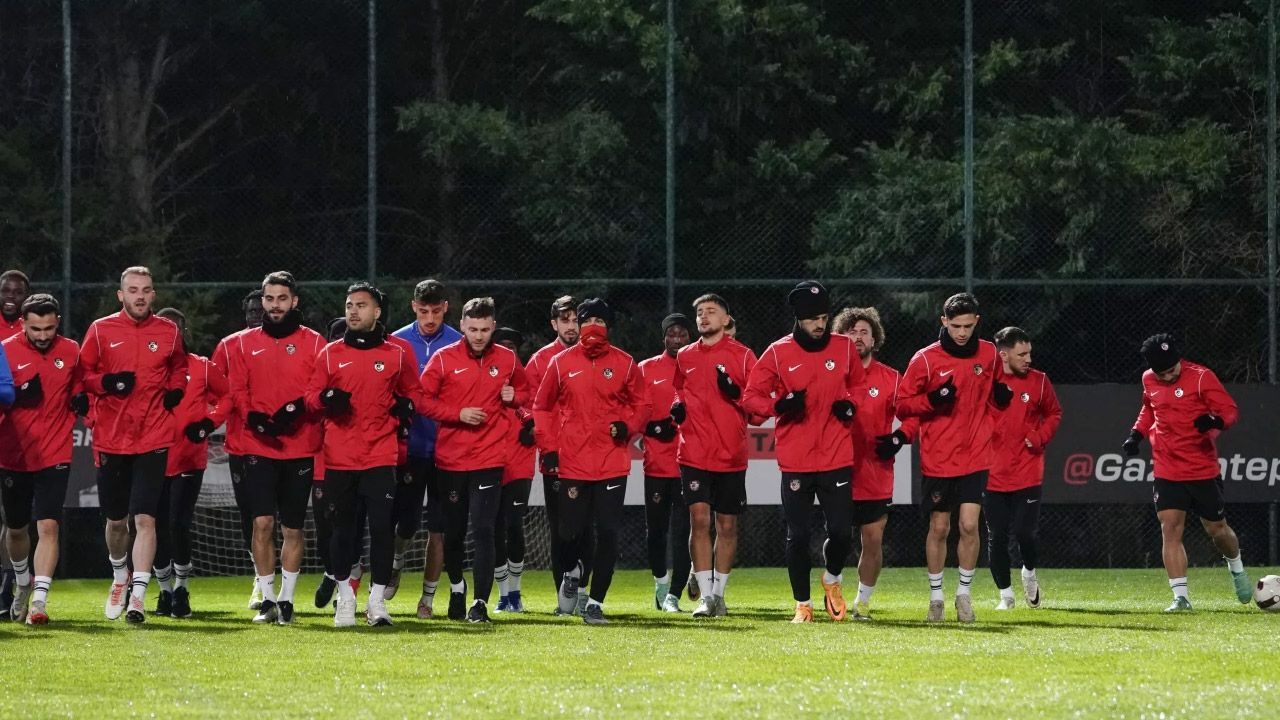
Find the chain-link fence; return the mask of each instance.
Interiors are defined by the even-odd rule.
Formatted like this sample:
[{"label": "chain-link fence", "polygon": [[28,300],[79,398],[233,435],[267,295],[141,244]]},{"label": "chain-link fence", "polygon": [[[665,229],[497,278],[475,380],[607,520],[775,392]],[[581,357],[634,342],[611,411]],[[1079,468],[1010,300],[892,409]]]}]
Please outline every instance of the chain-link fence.
[{"label": "chain-link fence", "polygon": [[[1026,0],[882,3],[751,0],[471,3],[316,0],[305,3],[32,0],[0,5],[0,258],[66,298],[67,333],[73,337],[116,303],[110,285],[125,264],[150,263],[162,284],[159,302],[186,310],[194,349],[203,352],[239,325],[239,298],[270,270],[289,268],[303,280],[307,321],[319,326],[338,313],[346,281],[373,277],[392,294],[389,325],[406,324],[411,285],[427,275],[445,278],[457,298],[495,295],[503,322],[527,332],[526,354],[550,337],[544,310],[562,292],[605,295],[621,312],[614,339],[639,357],[657,352],[659,318],[709,289],[728,297],[745,342],[758,350],[791,327],[781,299],[804,276],[827,280],[839,303],[879,306],[890,331],[883,359],[899,368],[935,331],[940,300],[960,288],[973,288],[982,300],[985,332],[1016,323],[1035,337],[1036,362],[1059,383],[1136,382],[1139,342],[1157,329],[1183,334],[1187,352],[1234,382],[1276,382],[1275,0],[1053,4]],[[1094,562],[1111,562],[1112,553],[1094,548]]]}]

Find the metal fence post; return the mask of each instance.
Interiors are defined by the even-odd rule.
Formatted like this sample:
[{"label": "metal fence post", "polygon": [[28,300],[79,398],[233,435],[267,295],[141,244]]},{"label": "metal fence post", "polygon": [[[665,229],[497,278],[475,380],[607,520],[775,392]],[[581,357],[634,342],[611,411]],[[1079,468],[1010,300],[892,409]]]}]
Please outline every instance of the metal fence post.
[{"label": "metal fence post", "polygon": [[965,283],[966,291],[973,292],[974,266],[974,81],[973,42],[973,11],[972,0],[964,0],[964,40],[963,63],[964,108],[963,167],[963,200]]},{"label": "metal fence post", "polygon": [[1276,263],[1277,199],[1277,95],[1276,56],[1275,0],[1269,0],[1267,17],[1268,55],[1266,179],[1267,196],[1266,207],[1267,264],[1268,272],[1267,289],[1268,309],[1268,383],[1277,384],[1277,270]]},{"label": "metal fence post", "polygon": [[377,110],[377,23],[376,18],[377,0],[368,0],[368,16],[367,20],[368,46],[367,66],[368,71],[367,122],[367,212],[366,245],[366,276],[371,283],[376,281],[377,271]]},{"label": "metal fence post", "polygon": [[675,9],[674,0],[667,0],[666,7],[665,117],[665,241],[666,261],[667,313],[674,312],[675,306],[675,220],[676,204],[675,185],[676,181],[675,164],[675,86],[674,71],[675,49]]},{"label": "metal fence post", "polygon": [[62,0],[63,61],[62,154],[62,166],[61,231],[63,248],[61,293],[62,297],[61,311],[63,332],[68,333],[72,322],[71,292],[72,288],[72,204],[72,164],[71,160],[72,134],[72,57],[71,0]]}]

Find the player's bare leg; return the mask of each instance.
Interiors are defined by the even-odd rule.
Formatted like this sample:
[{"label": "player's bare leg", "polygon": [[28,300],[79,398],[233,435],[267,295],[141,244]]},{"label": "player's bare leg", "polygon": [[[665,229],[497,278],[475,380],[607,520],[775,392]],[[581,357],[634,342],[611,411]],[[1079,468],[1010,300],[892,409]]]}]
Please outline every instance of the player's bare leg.
[{"label": "player's bare leg", "polygon": [[854,619],[870,619],[870,601],[883,564],[883,537],[888,518],[885,516],[874,522],[862,525],[860,529],[861,549],[858,564],[859,587],[854,609]]},{"label": "player's bare leg", "polygon": [[730,572],[736,559],[738,543],[738,516],[718,513],[715,515],[716,535],[714,551],[712,590],[715,600],[715,615],[720,616],[728,615],[724,599]]},{"label": "player's bare leg", "polygon": [[253,536],[252,540],[255,570],[258,581],[258,585],[263,597],[258,614],[253,618],[253,622],[262,623],[275,623],[278,618],[278,611],[276,607],[275,578],[276,556],[274,541],[275,518],[267,514],[253,518]]},{"label": "player's bare leg", "polygon": [[714,552],[711,532],[712,514],[710,504],[705,502],[699,502],[689,505],[690,529],[689,547],[694,579],[700,590],[699,604],[692,613],[693,617],[710,617],[714,615],[715,606],[710,598],[713,579],[713,558]]},{"label": "player's bare leg", "polygon": [[943,569],[945,565],[947,550],[947,538],[949,534],[951,513],[947,512],[931,512],[929,522],[929,527],[926,539],[926,559],[930,591],[930,602],[926,620],[932,622],[941,622],[944,618]]},{"label": "player's bare leg", "polygon": [[979,522],[981,505],[976,503],[962,503],[957,514],[959,535],[957,550],[959,580],[956,595],[956,606],[958,618],[963,623],[973,622],[975,618],[972,608],[972,600],[970,592],[980,551]]},{"label": "player's bare leg", "polygon": [[1187,558],[1183,541],[1186,516],[1185,511],[1176,509],[1159,510],[1157,514],[1161,526],[1162,544],[1162,558],[1174,597],[1173,603],[1167,608],[1165,612],[1176,612],[1190,610],[1187,581]]},{"label": "player's bare leg", "polygon": [[1225,519],[1214,521],[1207,521],[1202,518],[1201,522],[1203,527],[1227,562],[1229,571],[1232,578],[1234,590],[1238,600],[1243,604],[1249,603],[1253,598],[1253,587],[1243,566],[1238,538]]},{"label": "player's bare leg", "polygon": [[428,619],[434,616],[433,603],[443,569],[444,563],[444,534],[439,532],[428,532],[425,554],[425,563],[422,592],[417,611],[417,617],[421,619]]}]

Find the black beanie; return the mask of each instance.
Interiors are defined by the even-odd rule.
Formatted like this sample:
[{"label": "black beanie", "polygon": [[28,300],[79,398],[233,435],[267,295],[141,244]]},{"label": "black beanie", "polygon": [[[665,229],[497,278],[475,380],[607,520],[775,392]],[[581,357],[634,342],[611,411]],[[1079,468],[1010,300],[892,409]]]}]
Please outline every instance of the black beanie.
[{"label": "black beanie", "polygon": [[810,319],[830,312],[830,300],[826,289],[819,283],[815,281],[804,281],[797,284],[787,297],[787,304],[792,307],[795,319]]},{"label": "black beanie", "polygon": [[522,334],[518,331],[509,327],[498,327],[494,333],[492,341],[499,344],[505,341],[510,341],[518,347],[522,344],[523,340]]},{"label": "black beanie", "polygon": [[605,324],[610,327],[614,324],[614,317],[613,312],[605,301],[599,298],[589,298],[577,306],[577,320],[580,325],[590,318],[598,318],[604,320]]},{"label": "black beanie", "polygon": [[677,325],[683,327],[692,335],[694,331],[693,324],[687,316],[681,313],[672,313],[663,319],[661,326],[662,333],[664,336],[671,327]]},{"label": "black beanie", "polygon": [[1159,373],[1167,371],[1179,362],[1181,358],[1179,350],[1172,336],[1162,333],[1151,336],[1144,341],[1141,348],[1141,353],[1146,363],[1153,372]]}]

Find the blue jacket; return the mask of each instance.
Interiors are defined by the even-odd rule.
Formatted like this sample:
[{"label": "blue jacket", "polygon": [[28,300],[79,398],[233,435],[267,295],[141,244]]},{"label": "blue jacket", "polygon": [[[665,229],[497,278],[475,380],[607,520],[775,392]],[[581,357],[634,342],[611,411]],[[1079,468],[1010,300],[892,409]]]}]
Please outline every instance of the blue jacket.
[{"label": "blue jacket", "polygon": [[2,345],[0,345],[0,405],[11,405],[15,399],[15,392],[13,376],[5,353]]},{"label": "blue jacket", "polygon": [[[431,357],[438,351],[462,339],[462,335],[460,331],[444,323],[434,336],[425,336],[419,331],[416,321],[397,330],[392,334],[406,341],[413,347],[418,363],[418,372],[420,376]],[[416,415],[410,431],[408,454],[413,457],[430,458],[434,456],[437,431],[436,422],[421,415]]]}]

